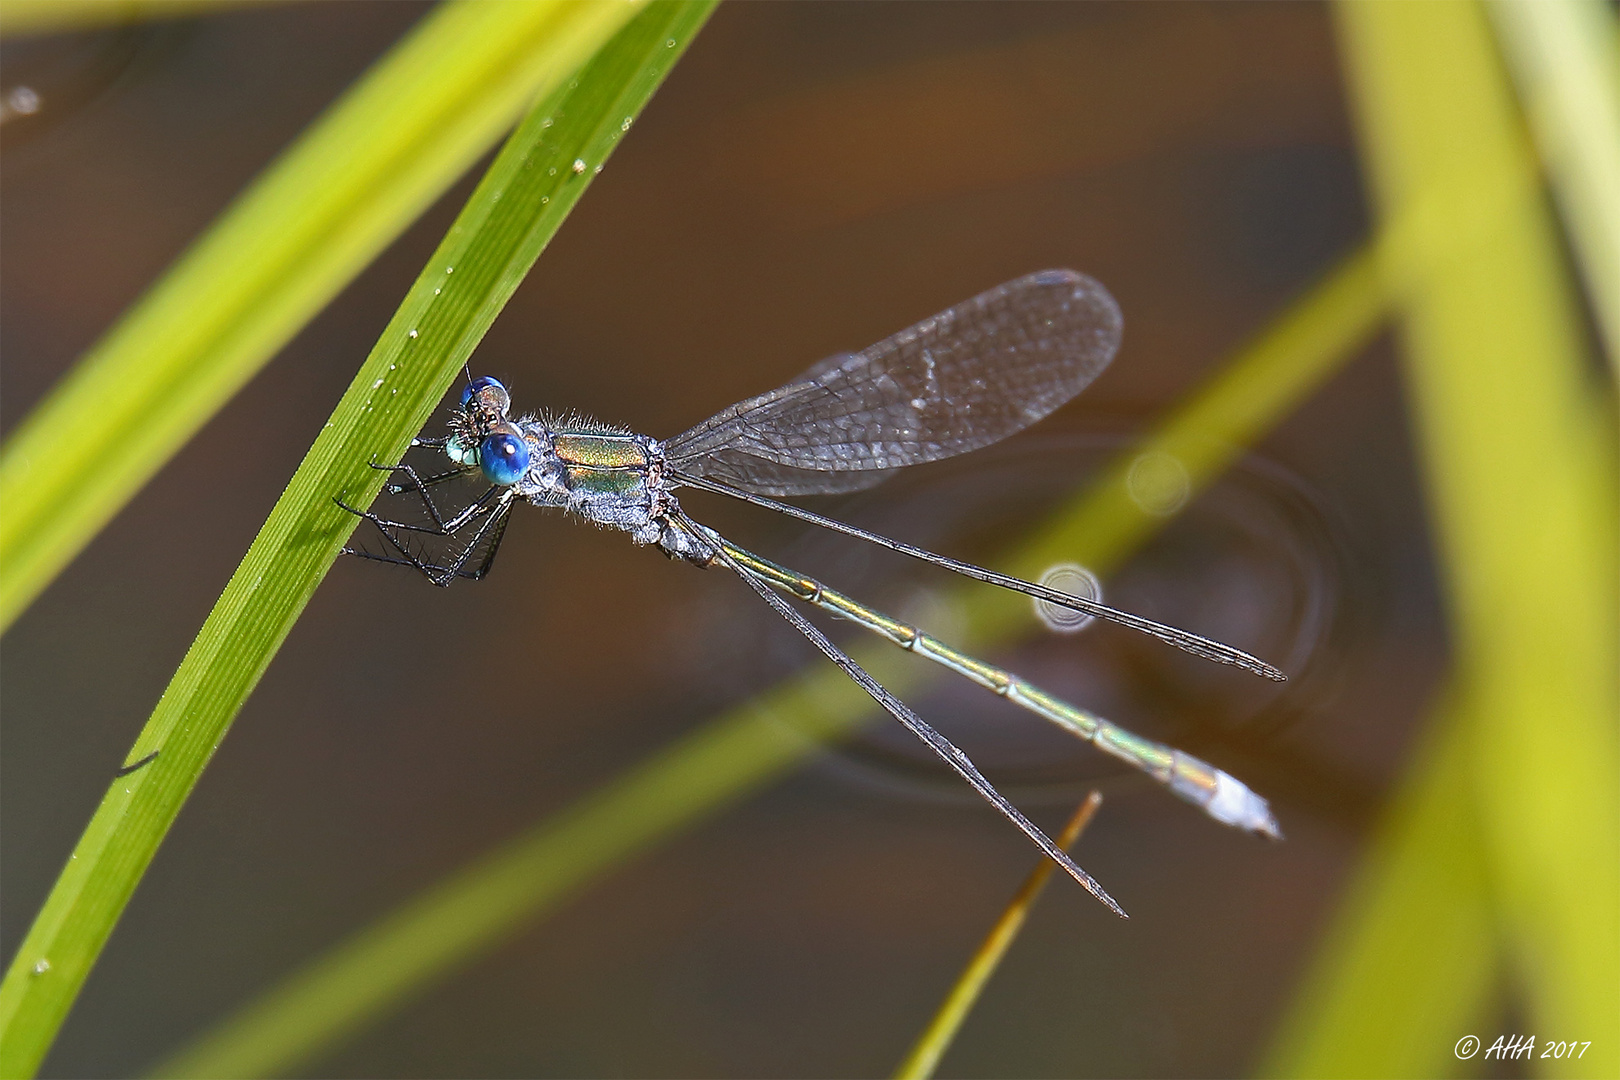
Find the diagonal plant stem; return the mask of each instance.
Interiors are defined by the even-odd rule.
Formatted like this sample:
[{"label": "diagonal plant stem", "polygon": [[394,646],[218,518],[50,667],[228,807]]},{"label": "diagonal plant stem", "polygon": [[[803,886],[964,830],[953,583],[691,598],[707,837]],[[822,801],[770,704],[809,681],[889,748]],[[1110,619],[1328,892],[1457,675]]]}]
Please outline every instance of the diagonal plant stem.
[{"label": "diagonal plant stem", "polygon": [[365,504],[377,493],[383,478],[368,462],[396,459],[626,129],[712,10],[712,3],[700,1],[612,9],[633,17],[569,83],[567,70],[554,71],[554,87],[541,99],[503,148],[362,367],[227,586],[85,831],[0,986],[0,1076],[22,1076],[36,1069],[151,858],[219,742],[356,522],[332,502],[335,495]]},{"label": "diagonal plant stem", "polygon": [[[819,665],[720,715],[620,777],[429,889],[307,965],[157,1067],[155,1076],[273,1076],[301,1067],[324,1049],[562,903],[624,862],[778,778],[873,715],[871,699],[835,667]],[[1280,421],[1369,339],[1381,321],[1385,303],[1371,247],[1352,255],[1244,349],[1145,442],[1140,452],[1181,454],[1194,489],[1213,479],[1241,447]],[[1058,558],[1077,558],[1088,566],[1114,566],[1166,520],[1144,513],[1122,490],[1133,454],[1056,515],[1052,525],[995,565],[1027,577]],[[1008,639],[1028,626],[1028,601],[1014,600],[1010,610],[974,587],[952,598],[972,611],[977,645]],[[929,676],[896,649],[875,647],[851,654],[896,694],[903,695]]]},{"label": "diagonal plant stem", "polygon": [[[927,1080],[933,1075],[992,976],[1019,935],[1031,909],[1042,893],[1055,865],[1047,858],[1034,867],[972,957],[930,1023],[894,1074],[896,1080]],[[1061,848],[1068,849],[1077,841],[1102,802],[1102,795],[1093,789],[1054,840]]]},{"label": "diagonal plant stem", "polygon": [[298,331],[500,137],[542,91],[552,90],[628,18],[634,8],[621,2],[558,0],[489,4],[460,0],[432,12],[270,165],[88,353],[8,437],[0,458],[0,629],[4,629],[171,456]]}]

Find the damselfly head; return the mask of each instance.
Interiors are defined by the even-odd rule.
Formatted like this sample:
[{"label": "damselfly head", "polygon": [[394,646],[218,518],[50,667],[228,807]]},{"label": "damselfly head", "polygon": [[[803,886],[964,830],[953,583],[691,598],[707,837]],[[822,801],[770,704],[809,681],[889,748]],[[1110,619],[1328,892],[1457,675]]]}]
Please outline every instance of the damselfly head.
[{"label": "damselfly head", "polygon": [[451,438],[444,444],[447,455],[459,464],[480,466],[493,484],[510,485],[527,470],[528,452],[522,433],[507,419],[510,397],[504,385],[492,377],[480,377],[470,381],[462,392],[459,409],[452,414],[450,420]]}]

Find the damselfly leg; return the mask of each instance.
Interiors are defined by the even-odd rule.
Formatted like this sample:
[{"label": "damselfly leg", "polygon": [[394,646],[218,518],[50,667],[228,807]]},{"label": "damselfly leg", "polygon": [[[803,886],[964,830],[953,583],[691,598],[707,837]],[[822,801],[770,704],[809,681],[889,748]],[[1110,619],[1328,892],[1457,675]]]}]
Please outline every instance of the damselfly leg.
[{"label": "damselfly leg", "polygon": [[[390,494],[417,493],[432,523],[428,525],[389,520],[371,511],[360,511],[337,498],[335,504],[371,523],[395,555],[372,552],[361,548],[343,547],[343,553],[380,562],[413,567],[436,586],[447,586],[456,579],[481,580],[492,567],[506,529],[514,499],[510,489],[491,485],[469,505],[449,518],[443,514],[427,489],[433,481],[465,475],[466,470],[454,470],[424,482],[410,465],[385,466],[373,463],[374,468],[406,475],[408,483],[389,487]],[[410,546],[404,534],[454,538],[476,521],[477,527],[468,541],[452,549],[445,564],[429,561]],[[474,555],[482,548],[483,554],[474,565]]]}]

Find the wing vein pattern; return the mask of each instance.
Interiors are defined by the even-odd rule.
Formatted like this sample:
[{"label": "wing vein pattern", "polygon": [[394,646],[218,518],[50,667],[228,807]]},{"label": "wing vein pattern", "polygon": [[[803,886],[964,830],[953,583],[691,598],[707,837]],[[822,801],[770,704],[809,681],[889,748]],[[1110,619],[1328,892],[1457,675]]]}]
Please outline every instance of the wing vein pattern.
[{"label": "wing vein pattern", "polygon": [[1081,392],[1109,364],[1120,342],[1123,321],[1117,305],[1102,284],[1069,269],[1035,273],[994,288],[857,353],[828,358],[783,387],[736,404],[664,444],[667,460],[679,470],[706,476],[756,494],[778,496],[846,492],[872,486],[894,469],[953,456],[994,443],[1036,422]]}]

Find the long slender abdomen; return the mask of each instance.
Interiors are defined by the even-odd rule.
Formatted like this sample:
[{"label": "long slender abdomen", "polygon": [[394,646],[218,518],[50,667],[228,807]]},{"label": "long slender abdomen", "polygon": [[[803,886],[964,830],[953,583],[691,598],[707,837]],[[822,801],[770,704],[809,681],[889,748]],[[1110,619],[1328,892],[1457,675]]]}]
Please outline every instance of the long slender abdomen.
[{"label": "long slender abdomen", "polygon": [[1051,695],[1009,671],[963,653],[916,628],[824,586],[819,582],[727,543],[725,548],[740,565],[783,592],[854,622],[894,644],[952,670],[1017,705],[1057,725],[1154,778],[1179,797],[1195,805],[1220,822],[1274,838],[1282,836],[1266,800],[1228,773],[1176,748],[1141,737],[1109,721]]}]

